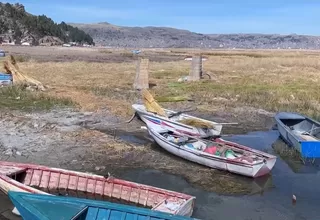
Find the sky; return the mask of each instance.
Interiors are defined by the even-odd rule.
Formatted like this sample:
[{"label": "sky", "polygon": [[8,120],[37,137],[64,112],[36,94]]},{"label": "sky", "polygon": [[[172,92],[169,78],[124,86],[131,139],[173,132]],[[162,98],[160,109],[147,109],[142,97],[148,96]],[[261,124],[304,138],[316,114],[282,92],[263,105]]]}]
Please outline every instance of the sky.
[{"label": "sky", "polygon": [[56,22],[89,23],[107,22],[115,25],[126,26],[154,26],[171,27],[189,30],[195,32],[209,34],[246,33],[285,34],[291,34],[320,35],[320,29],[319,25],[320,15],[320,0],[223,0],[133,0],[56,0],[52,1],[46,0],[28,0],[10,1],[8,0],[4,2],[15,3],[19,2],[24,5],[27,11],[32,14],[39,15],[45,14]]}]

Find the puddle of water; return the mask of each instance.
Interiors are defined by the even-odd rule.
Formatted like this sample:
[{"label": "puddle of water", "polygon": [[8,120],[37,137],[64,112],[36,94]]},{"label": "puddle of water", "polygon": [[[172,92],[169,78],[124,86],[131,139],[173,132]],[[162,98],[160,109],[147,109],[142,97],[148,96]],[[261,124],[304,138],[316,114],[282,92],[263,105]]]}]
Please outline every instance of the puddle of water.
[{"label": "puddle of water", "polygon": [[117,136],[124,141],[132,143],[141,144],[141,145],[146,144],[150,141],[140,138],[137,136],[130,134],[120,134],[122,135]]},{"label": "puddle of water", "polygon": [[[272,144],[279,140],[279,132],[274,130],[263,132],[252,132],[245,135],[235,135],[224,139],[234,141],[272,154],[277,155],[278,159],[270,175],[255,179],[248,178],[244,180],[239,176],[239,181],[246,181],[250,184],[252,193],[244,196],[231,196],[221,195],[193,187],[187,181],[181,177],[164,173],[156,170],[134,170],[125,172],[120,176],[125,179],[185,193],[196,196],[196,204],[193,217],[204,219],[213,219],[220,220],[231,219],[235,220],[254,219],[264,220],[307,219],[320,219],[320,212],[317,210],[320,205],[320,188],[317,186],[320,181],[320,171],[319,167],[300,164],[300,168],[298,172],[292,169],[289,164],[273,151]],[[292,205],[292,197],[294,194],[297,198],[296,204]]]},{"label": "puddle of water", "polygon": [[149,143],[150,143],[151,140],[145,132],[129,132],[118,129],[114,130],[109,129],[105,129],[101,130],[102,129],[95,129],[101,132],[109,135],[113,135],[117,137],[126,142],[142,145]]}]

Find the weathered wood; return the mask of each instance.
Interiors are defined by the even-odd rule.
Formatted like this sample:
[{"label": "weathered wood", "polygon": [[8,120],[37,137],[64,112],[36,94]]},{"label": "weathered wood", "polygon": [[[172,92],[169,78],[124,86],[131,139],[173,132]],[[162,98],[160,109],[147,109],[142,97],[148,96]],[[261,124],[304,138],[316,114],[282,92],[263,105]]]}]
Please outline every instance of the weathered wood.
[{"label": "weathered wood", "polygon": [[189,81],[197,81],[201,79],[202,77],[202,56],[200,55],[194,55],[192,58],[191,69],[189,75]]},{"label": "weathered wood", "polygon": [[[150,209],[175,214],[181,214],[190,215],[192,214],[195,197],[189,195],[137,183],[111,177],[108,178],[98,175],[42,166],[38,165],[17,163],[0,161],[0,190],[7,194],[9,190],[40,194],[48,194],[57,195],[63,193],[71,194],[77,197],[96,198],[96,194],[103,198],[103,200],[121,200],[121,203],[131,204],[133,202],[137,206],[143,206]],[[170,203],[177,203],[177,210],[170,210]],[[162,203],[165,198],[166,202]],[[15,177],[19,174],[19,178]]]},{"label": "weathered wood", "polygon": [[148,89],[149,87],[149,59],[144,59],[140,58],[138,61],[136,71],[136,75],[134,85],[134,89],[140,90],[143,89]]}]

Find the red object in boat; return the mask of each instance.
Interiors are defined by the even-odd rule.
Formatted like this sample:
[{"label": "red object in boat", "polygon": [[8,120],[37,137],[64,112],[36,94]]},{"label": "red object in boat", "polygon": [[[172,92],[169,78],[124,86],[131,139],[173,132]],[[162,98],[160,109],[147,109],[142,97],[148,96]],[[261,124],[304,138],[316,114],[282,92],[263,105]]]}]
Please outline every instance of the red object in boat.
[{"label": "red object in boat", "polygon": [[215,146],[210,146],[212,147],[207,147],[204,152],[211,154],[215,154],[217,150],[217,147]]}]

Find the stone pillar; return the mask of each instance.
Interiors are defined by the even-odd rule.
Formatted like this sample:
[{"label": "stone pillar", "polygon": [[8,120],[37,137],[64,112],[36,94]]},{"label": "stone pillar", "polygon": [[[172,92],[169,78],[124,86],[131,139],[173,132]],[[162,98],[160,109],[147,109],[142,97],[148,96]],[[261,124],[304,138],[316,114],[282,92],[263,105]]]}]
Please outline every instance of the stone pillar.
[{"label": "stone pillar", "polygon": [[148,73],[149,65],[149,59],[146,59],[140,58],[137,63],[136,74],[134,85],[134,89],[140,90],[143,89],[149,89],[149,71]]},{"label": "stone pillar", "polygon": [[189,81],[197,81],[201,79],[202,77],[202,56],[200,55],[193,55],[192,59],[191,68],[189,75]]}]

